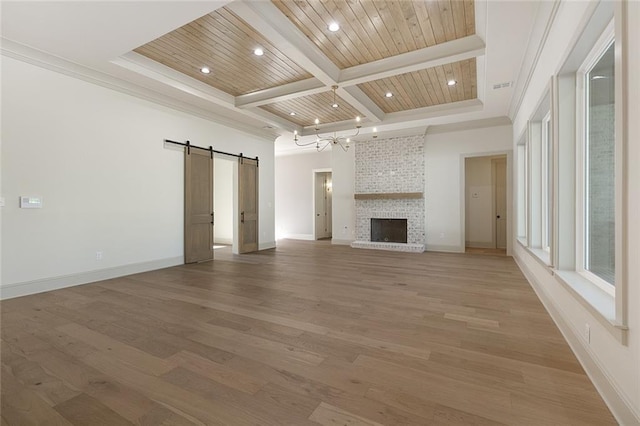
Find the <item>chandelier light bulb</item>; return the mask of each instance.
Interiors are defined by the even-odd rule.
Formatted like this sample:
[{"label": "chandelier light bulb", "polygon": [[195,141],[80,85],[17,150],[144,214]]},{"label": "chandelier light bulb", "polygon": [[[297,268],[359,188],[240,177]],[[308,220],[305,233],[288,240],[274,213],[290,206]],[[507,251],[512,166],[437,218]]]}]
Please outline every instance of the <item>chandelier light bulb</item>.
[{"label": "chandelier light bulb", "polygon": [[319,120],[317,117],[315,120],[315,124],[318,125],[319,124]]}]

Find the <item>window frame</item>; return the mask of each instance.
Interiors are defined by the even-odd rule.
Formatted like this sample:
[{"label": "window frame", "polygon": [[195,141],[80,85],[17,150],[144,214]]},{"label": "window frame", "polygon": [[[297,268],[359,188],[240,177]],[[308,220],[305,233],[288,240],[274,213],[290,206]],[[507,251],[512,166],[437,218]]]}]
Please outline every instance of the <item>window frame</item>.
[{"label": "window frame", "polygon": [[[614,298],[616,294],[615,285],[608,282],[585,268],[587,253],[587,245],[586,241],[588,232],[586,228],[587,223],[586,214],[588,207],[587,186],[588,182],[587,177],[588,162],[587,153],[588,136],[587,132],[588,120],[588,74],[602,57],[612,44],[616,42],[614,20],[612,19],[591,49],[576,72],[576,205],[575,223],[576,227],[575,271],[596,286]],[[620,191],[616,178],[614,182],[615,200],[614,204],[615,214],[615,233],[616,245],[615,278],[614,282],[618,283],[619,252],[618,250],[619,226],[617,214],[619,207],[617,200]],[[615,163],[620,165],[618,155],[614,151]],[[616,151],[619,143],[617,134],[614,141]],[[614,120],[618,120],[618,113],[616,112]],[[614,104],[616,111],[618,106]],[[617,99],[618,93],[615,93]]]}]

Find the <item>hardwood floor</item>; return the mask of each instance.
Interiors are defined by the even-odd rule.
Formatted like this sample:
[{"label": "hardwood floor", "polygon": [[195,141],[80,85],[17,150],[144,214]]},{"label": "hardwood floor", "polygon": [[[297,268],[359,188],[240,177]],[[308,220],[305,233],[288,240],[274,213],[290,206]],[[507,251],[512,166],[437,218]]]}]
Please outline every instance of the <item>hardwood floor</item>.
[{"label": "hardwood floor", "polygon": [[559,332],[511,258],[485,255],[428,253],[418,254],[353,249],[321,242],[283,240],[275,250],[234,257],[227,249],[215,250],[215,262],[175,267],[1,302],[2,425],[112,425],[129,424],[152,425],[224,424],[235,425],[406,425],[496,425],[603,425],[616,423]]}]

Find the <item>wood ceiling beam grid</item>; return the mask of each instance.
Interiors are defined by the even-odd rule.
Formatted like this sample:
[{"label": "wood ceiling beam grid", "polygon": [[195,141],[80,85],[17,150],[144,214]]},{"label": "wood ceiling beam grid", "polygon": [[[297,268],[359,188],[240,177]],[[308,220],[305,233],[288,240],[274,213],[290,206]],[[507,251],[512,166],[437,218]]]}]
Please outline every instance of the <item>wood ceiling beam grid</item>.
[{"label": "wood ceiling beam grid", "polygon": [[485,54],[485,44],[477,35],[467,36],[467,37],[440,44],[422,49],[383,59],[373,62],[344,69],[340,73],[338,84],[342,86],[349,86],[390,77],[396,75],[420,70],[480,56]]},{"label": "wood ceiling beam grid", "polygon": [[263,35],[268,40],[280,49],[286,56],[306,70],[327,86],[335,85],[340,74],[339,68],[335,65],[303,34],[297,28],[277,7],[270,2],[264,1],[251,2],[235,1],[226,6],[233,12]]},{"label": "wood ceiling beam grid", "polygon": [[[274,5],[270,2],[255,2],[247,3],[236,1],[227,6],[238,16],[261,33],[289,57],[308,71],[328,87],[336,84],[340,75],[340,70],[321,52],[319,48],[301,33],[295,25]],[[347,90],[343,90],[340,95],[349,104],[358,110],[362,116],[366,116],[372,121],[377,122],[383,120],[384,114],[358,87],[352,87]]]}]

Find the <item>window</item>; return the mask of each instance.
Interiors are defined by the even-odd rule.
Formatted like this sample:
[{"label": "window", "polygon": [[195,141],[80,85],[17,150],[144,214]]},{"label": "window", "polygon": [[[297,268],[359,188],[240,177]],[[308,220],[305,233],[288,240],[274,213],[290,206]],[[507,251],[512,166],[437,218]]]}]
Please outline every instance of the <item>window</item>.
[{"label": "window", "polygon": [[610,41],[605,50],[596,52],[595,63],[587,60],[584,75],[584,112],[582,181],[583,211],[582,223],[584,236],[581,256],[584,270],[611,285],[615,285],[615,109],[614,42]]},{"label": "window", "polygon": [[522,244],[527,245],[527,201],[528,197],[527,172],[527,153],[526,138],[523,137],[521,141],[517,146],[517,192],[518,196],[517,201],[517,236]]},{"label": "window", "polygon": [[541,148],[542,151],[541,156],[542,167],[541,168],[541,213],[542,217],[541,244],[542,249],[549,253],[551,242],[552,218],[552,196],[553,192],[552,187],[553,183],[552,174],[552,158],[553,154],[551,132],[551,115],[549,111],[542,121]]}]

